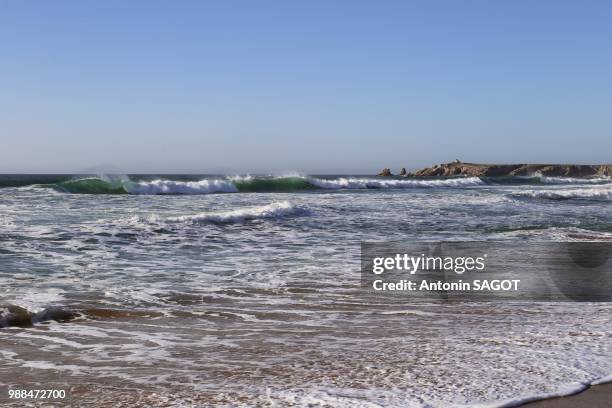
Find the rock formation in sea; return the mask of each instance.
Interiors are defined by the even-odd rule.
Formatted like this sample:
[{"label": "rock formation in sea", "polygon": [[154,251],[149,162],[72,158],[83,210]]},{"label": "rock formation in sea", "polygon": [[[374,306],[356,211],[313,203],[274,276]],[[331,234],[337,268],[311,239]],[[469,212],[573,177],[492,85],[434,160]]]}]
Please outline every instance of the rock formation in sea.
[{"label": "rock formation in sea", "polygon": [[[575,164],[486,164],[468,163],[458,160],[452,162],[435,165],[422,169],[414,173],[407,173],[404,168],[400,175],[413,176],[468,176],[472,177],[485,176],[491,177],[512,176],[530,176],[536,174],[555,177],[577,177],[600,176],[612,176],[612,164],[595,165]],[[385,168],[379,175],[384,176],[390,176],[392,175],[389,169]]]},{"label": "rock formation in sea", "polygon": [[377,175],[380,176],[393,176],[389,168],[385,168]]}]

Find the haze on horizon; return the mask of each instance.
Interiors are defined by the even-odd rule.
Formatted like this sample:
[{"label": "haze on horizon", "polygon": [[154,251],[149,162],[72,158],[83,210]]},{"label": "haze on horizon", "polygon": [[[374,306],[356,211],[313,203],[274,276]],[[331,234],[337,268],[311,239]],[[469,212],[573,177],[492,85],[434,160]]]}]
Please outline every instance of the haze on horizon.
[{"label": "haze on horizon", "polygon": [[259,173],[293,171],[308,173],[373,173],[384,167],[413,169],[456,159],[478,162],[612,163],[612,3],[607,1],[466,2],[448,1],[225,2],[185,1],[75,2],[3,1],[0,6],[0,173],[108,171],[118,173]]}]

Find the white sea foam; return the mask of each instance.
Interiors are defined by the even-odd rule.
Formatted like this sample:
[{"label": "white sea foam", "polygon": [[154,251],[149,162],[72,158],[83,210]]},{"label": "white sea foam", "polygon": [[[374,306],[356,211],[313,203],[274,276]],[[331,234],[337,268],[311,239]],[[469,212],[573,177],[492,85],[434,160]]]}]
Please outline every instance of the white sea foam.
[{"label": "white sea foam", "polygon": [[609,381],[578,382],[558,385],[553,391],[520,395],[511,398],[478,403],[460,403],[437,400],[435,397],[428,403],[418,396],[407,393],[394,392],[381,389],[362,390],[358,389],[337,389],[331,388],[301,389],[277,392],[268,391],[267,402],[276,403],[281,402],[285,405],[351,407],[370,408],[383,406],[388,407],[421,408],[435,406],[451,406],[475,408],[506,408],[519,406],[530,402],[573,395],[586,390],[591,385],[600,384],[610,381],[610,377],[604,377]]},{"label": "white sea foam", "polygon": [[612,241],[612,233],[597,231],[574,227],[548,227],[550,228],[538,229],[518,229],[511,231],[504,232],[490,235],[490,238],[501,239],[508,239],[525,238],[555,241]]},{"label": "white sea foam", "polygon": [[[235,183],[247,183],[257,180],[252,176],[235,176],[224,179],[205,179],[198,181],[187,181],[159,180],[124,183],[125,188],[131,194],[199,194],[222,193],[234,193],[240,191]],[[294,175],[290,177],[299,177],[318,188],[325,189],[372,189],[383,188],[388,189],[411,188],[454,187],[462,187],[480,185],[485,183],[478,177],[431,180],[414,180],[351,178],[324,179]],[[288,176],[275,177],[281,179]]]},{"label": "white sea foam", "polygon": [[590,387],[588,384],[578,382],[576,383],[560,385],[556,391],[542,394],[526,395],[494,402],[470,405],[471,408],[506,408],[519,406],[530,402],[553,398],[569,396],[583,391]]},{"label": "white sea foam", "polygon": [[556,177],[538,176],[541,182],[545,184],[603,184],[612,182],[612,179],[608,176],[585,178],[561,177]]},{"label": "white sea foam", "polygon": [[417,180],[409,179],[405,180],[391,179],[375,179],[353,178],[324,179],[314,178],[307,178],[306,180],[319,188],[328,189],[357,189],[380,188],[392,188],[396,189],[403,188],[420,188],[443,187],[461,187],[481,185],[485,183],[478,177],[471,177],[467,178],[458,178],[431,180]]},{"label": "white sea foam", "polygon": [[584,188],[560,189],[536,190],[529,190],[513,193],[512,196],[517,197],[521,197],[545,199],[557,200],[570,199],[580,199],[603,200],[612,200],[612,186],[600,186],[602,187]]},{"label": "white sea foam", "polygon": [[250,207],[221,212],[206,212],[194,215],[190,215],[166,218],[166,221],[171,223],[182,222],[186,222],[202,224],[210,223],[215,224],[220,224],[239,223],[250,220],[261,219],[274,219],[303,214],[307,212],[306,209],[296,206],[287,201],[275,202],[268,205],[254,207]]},{"label": "white sea foam", "polygon": [[612,374],[609,375],[601,378],[600,378],[595,381],[592,382],[592,385],[598,385],[602,384],[611,383],[612,381]]},{"label": "white sea foam", "polygon": [[40,288],[35,291],[31,291],[20,294],[18,298],[12,299],[11,302],[32,312],[37,312],[44,309],[50,305],[61,303],[64,299],[63,295],[64,291],[60,289],[54,288],[40,289]]},{"label": "white sea foam", "polygon": [[369,390],[365,390],[346,388],[339,389],[330,387],[326,388],[320,387],[312,389],[303,389],[269,392],[265,402],[273,406],[313,406],[347,408],[377,408],[386,407],[397,408],[401,407],[406,408],[422,408],[426,406],[413,396],[395,393],[377,388]]},{"label": "white sea foam", "polygon": [[147,182],[143,181],[135,183],[125,183],[127,191],[131,194],[197,194],[224,193],[238,192],[237,187],[233,184],[231,180],[205,179],[198,181],[188,181],[186,182],[159,179]]}]

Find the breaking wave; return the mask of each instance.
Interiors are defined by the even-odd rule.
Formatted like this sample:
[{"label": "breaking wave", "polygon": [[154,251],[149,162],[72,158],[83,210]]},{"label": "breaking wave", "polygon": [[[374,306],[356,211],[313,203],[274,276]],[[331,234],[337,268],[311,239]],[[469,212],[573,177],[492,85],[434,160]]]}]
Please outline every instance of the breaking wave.
[{"label": "breaking wave", "polygon": [[221,193],[254,192],[289,192],[315,190],[376,189],[439,188],[460,188],[483,185],[540,185],[544,184],[559,185],[584,185],[589,186],[612,185],[612,179],[603,176],[599,177],[583,178],[533,176],[529,177],[518,176],[496,177],[419,178],[393,178],[348,176],[320,177],[294,175],[279,177],[267,176],[219,177],[215,178],[184,175],[174,176],[133,176],[131,180],[128,176],[119,177],[113,176],[88,177],[76,179],[65,176],[54,177],[42,175],[27,177],[0,179],[0,187],[41,187],[52,188],[62,193],[81,194],[121,194],[144,195],[187,195]]},{"label": "breaking wave", "polygon": [[546,199],[551,200],[559,200],[580,199],[587,200],[610,201],[612,200],[612,187],[606,187],[594,188],[567,189],[545,190],[531,190],[518,192],[511,194],[512,197],[519,198]]},{"label": "breaking wave", "polygon": [[178,195],[183,194],[185,195],[219,193],[231,193],[240,191],[230,180],[206,179],[198,181],[188,181],[156,180],[148,182],[143,181],[135,183],[129,182],[124,184],[124,188],[127,193],[134,194],[157,195],[155,194]]},{"label": "breaking wave", "polygon": [[352,178],[324,179],[310,178],[307,180],[318,188],[327,189],[380,189],[384,188],[389,189],[412,188],[452,187],[461,187],[481,185],[485,183],[479,177],[470,177],[468,178],[434,179],[428,180],[407,179],[403,180],[393,179],[374,179]]},{"label": "breaking wave", "polygon": [[485,183],[495,185],[540,185],[544,184],[559,185],[589,185],[612,184],[612,179],[608,176],[595,176],[579,178],[577,177],[556,177],[544,176],[539,174],[535,174],[530,176],[484,176],[480,177]]},{"label": "breaking wave", "polygon": [[98,178],[86,178],[82,179],[65,181],[52,186],[56,189],[61,192],[77,194],[127,194],[128,192],[124,181],[109,181]]},{"label": "breaking wave", "polygon": [[[307,215],[311,212],[307,209],[296,205],[286,201],[272,203],[267,205],[242,208],[227,211],[213,212],[205,212],[193,215],[189,215],[170,217],[162,219],[156,215],[143,220],[147,223],[164,223],[171,224],[180,223],[203,224],[229,224],[242,223],[248,221],[267,219],[279,219],[297,216]],[[138,218],[132,221],[142,222],[142,219]]]},{"label": "breaking wave", "polygon": [[537,176],[543,184],[603,184],[612,183],[612,179],[606,176],[585,178],[565,177],[557,177]]},{"label": "breaking wave", "polygon": [[286,177],[256,177],[248,176],[218,179],[203,179],[196,181],[185,181],[158,179],[149,181],[139,181],[123,180],[115,181],[96,178],[88,178],[65,181],[54,185],[55,189],[62,192],[76,194],[124,194],[147,195],[187,195],[221,193],[254,192],[286,192],[312,190],[367,189],[388,189],[445,187],[456,188],[480,185],[485,184],[479,177],[423,180],[411,179],[383,179],[346,177],[332,178],[320,178],[296,176]]},{"label": "breaking wave", "polygon": [[23,187],[51,187],[60,192],[80,194],[201,194],[231,192],[286,192],[316,189],[350,189],[460,187],[484,184],[537,185],[546,184],[559,185],[612,185],[612,178],[608,176],[598,176],[581,178],[573,177],[550,177],[537,174],[530,176],[472,177],[440,178],[413,178],[409,177],[393,178],[346,176],[325,176],[321,177],[305,176],[295,174],[280,177],[266,176],[208,177],[193,175],[141,175],[123,176],[113,175],[83,176],[76,178],[70,175],[41,175],[0,175],[0,188]]}]

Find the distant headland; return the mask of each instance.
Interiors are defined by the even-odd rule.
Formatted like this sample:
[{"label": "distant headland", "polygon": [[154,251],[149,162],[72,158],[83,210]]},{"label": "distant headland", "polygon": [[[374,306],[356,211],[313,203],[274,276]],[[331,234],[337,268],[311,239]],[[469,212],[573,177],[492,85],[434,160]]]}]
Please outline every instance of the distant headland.
[{"label": "distant headland", "polygon": [[[595,165],[575,164],[486,164],[468,163],[458,160],[448,163],[438,164],[424,168],[413,173],[407,172],[405,168],[401,169],[397,176],[427,177],[444,176],[496,177],[511,176],[530,176],[536,174],[553,177],[578,177],[601,176],[612,176],[612,164]],[[382,176],[395,176],[389,168],[385,168],[377,175]]]}]

